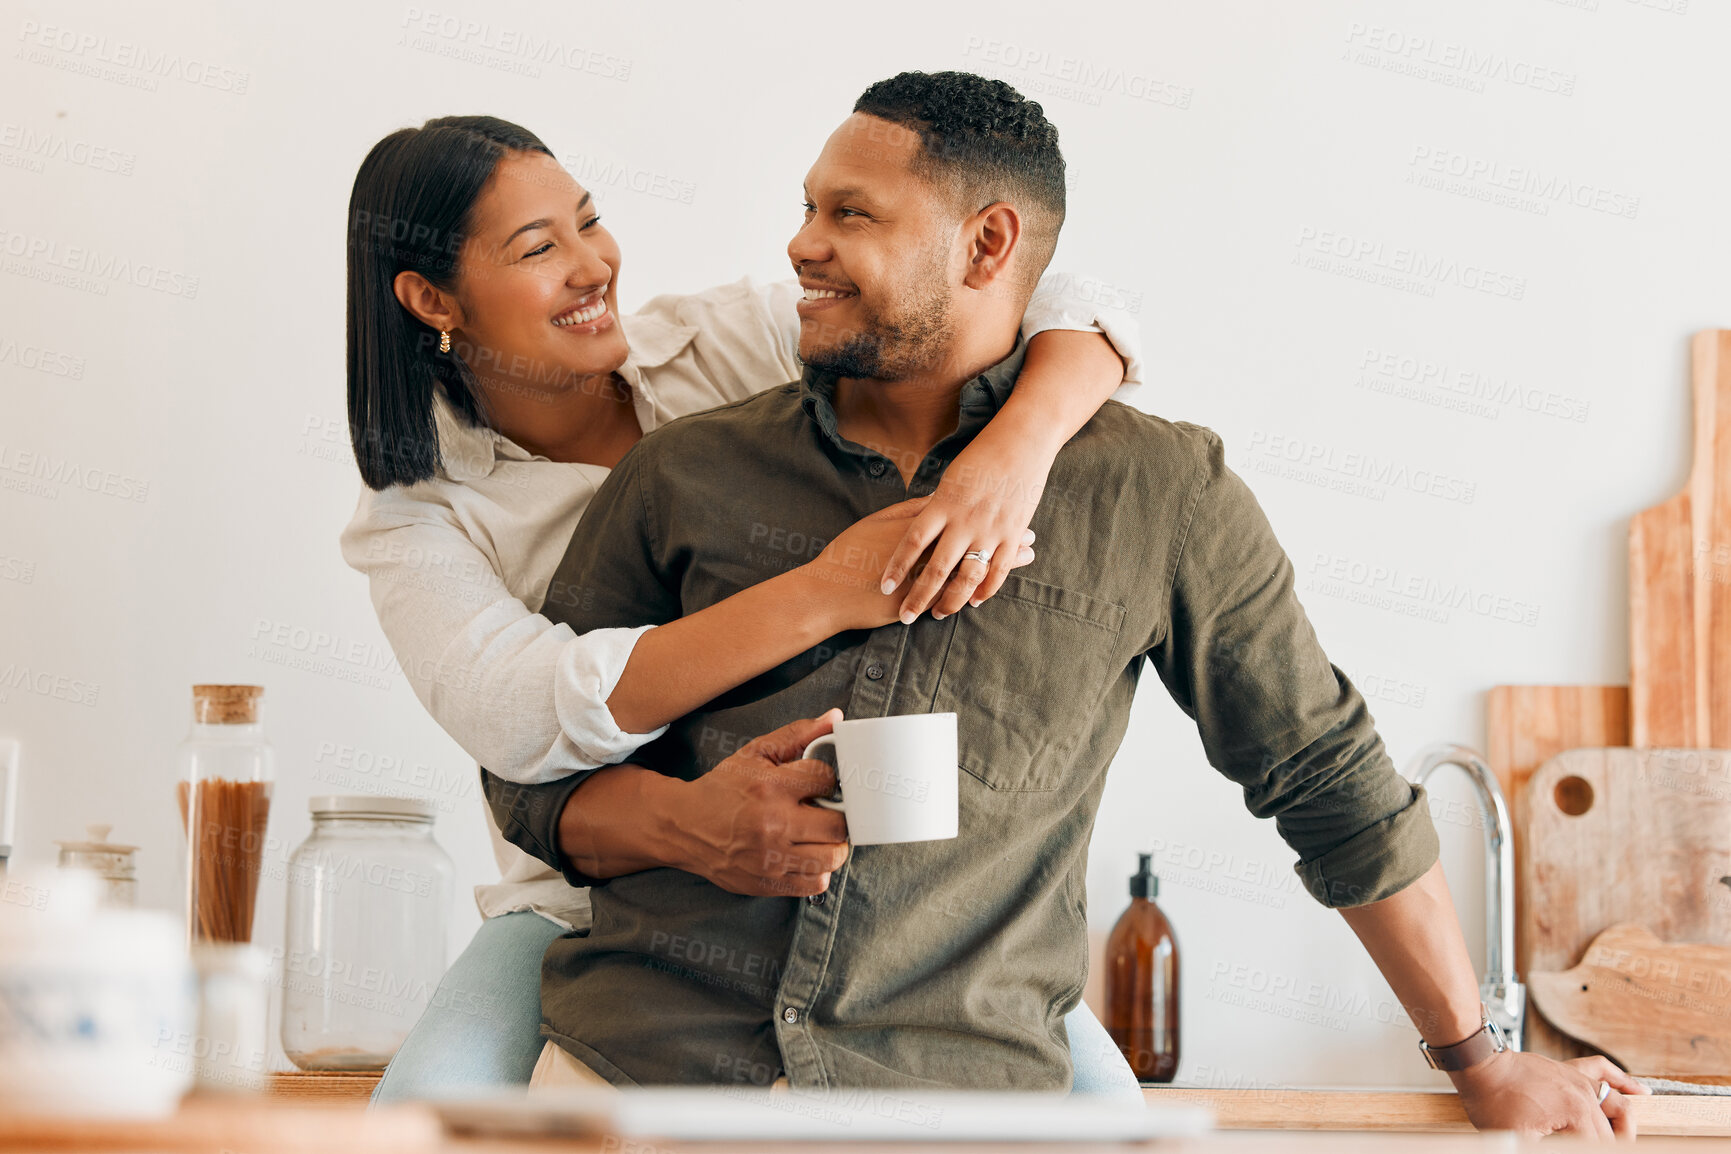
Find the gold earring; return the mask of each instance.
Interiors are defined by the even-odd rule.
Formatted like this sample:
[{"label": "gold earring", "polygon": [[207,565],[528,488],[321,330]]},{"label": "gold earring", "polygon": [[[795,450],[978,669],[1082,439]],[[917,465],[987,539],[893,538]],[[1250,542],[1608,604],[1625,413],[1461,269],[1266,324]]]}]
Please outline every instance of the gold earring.
[{"label": "gold earring", "polygon": [[438,348],[439,352],[448,354],[451,350],[450,332],[440,329],[440,342]]}]

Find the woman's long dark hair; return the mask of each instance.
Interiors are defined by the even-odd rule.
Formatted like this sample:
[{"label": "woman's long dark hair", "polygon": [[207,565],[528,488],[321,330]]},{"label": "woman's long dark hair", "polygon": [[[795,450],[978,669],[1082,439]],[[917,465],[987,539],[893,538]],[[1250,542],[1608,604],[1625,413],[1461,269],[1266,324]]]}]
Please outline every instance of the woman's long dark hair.
[{"label": "woman's long dark hair", "polygon": [[486,421],[469,368],[455,354],[438,352],[439,334],[406,310],[394,295],[394,280],[401,271],[415,271],[446,292],[454,286],[460,252],[477,201],[500,160],[512,152],[552,153],[538,137],[518,125],[486,116],[441,117],[388,135],[372,148],[359,169],[349,203],[347,246],[347,391],[351,440],[363,481],[374,490],[432,478],[440,462],[433,398],[439,385],[460,417],[477,425]]}]

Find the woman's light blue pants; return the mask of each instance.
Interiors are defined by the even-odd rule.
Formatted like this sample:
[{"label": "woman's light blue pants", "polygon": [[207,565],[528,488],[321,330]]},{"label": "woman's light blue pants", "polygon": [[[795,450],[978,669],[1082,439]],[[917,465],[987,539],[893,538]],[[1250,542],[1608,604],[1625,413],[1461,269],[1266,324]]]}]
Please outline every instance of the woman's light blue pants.
[{"label": "woman's light blue pants", "polygon": [[[480,1094],[508,1086],[527,1085],[543,1046],[539,992],[543,954],[561,932],[558,926],[533,912],[518,912],[487,919],[444,976],[429,1005],[390,1064],[374,1093],[374,1102],[435,1099]],[[1132,1095],[1141,1100],[1138,1082],[1116,1045],[1085,1004],[1080,1004],[1065,1018],[1074,1069],[1073,1093]]]}]

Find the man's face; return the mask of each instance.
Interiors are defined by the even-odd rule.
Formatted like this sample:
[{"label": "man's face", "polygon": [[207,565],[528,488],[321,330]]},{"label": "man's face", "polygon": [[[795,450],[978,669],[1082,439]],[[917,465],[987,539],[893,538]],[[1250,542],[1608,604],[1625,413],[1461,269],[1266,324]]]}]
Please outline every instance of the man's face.
[{"label": "man's face", "polygon": [[951,334],[952,291],[965,267],[965,252],[959,251],[960,222],[955,205],[932,183],[912,171],[911,164],[920,151],[919,136],[907,128],[855,112],[832,134],[806,179],[805,221],[787,249],[807,298],[797,307],[801,318],[800,357],[810,366],[853,379],[902,380],[938,363]]}]

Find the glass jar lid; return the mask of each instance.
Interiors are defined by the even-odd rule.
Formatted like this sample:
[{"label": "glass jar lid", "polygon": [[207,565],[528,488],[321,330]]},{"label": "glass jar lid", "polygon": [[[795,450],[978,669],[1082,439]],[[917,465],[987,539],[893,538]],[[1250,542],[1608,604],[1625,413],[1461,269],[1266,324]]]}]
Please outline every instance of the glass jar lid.
[{"label": "glass jar lid", "polygon": [[225,725],[256,725],[259,719],[259,703],[264,691],[263,687],[247,685],[194,684],[193,689],[195,723]]},{"label": "glass jar lid", "polygon": [[59,864],[63,867],[88,869],[114,879],[132,878],[134,871],[134,855],[139,847],[109,842],[107,838],[112,826],[105,824],[94,824],[86,827],[88,841],[57,840],[55,844],[60,847]]},{"label": "glass jar lid", "polygon": [[109,842],[107,838],[112,828],[110,824],[93,824],[86,827],[87,841],[56,840],[55,844],[65,853],[130,855],[140,847]]},{"label": "glass jar lid", "polygon": [[398,796],[360,795],[326,795],[311,797],[308,804],[310,814],[315,817],[433,821],[436,815],[436,805],[429,800]]}]

